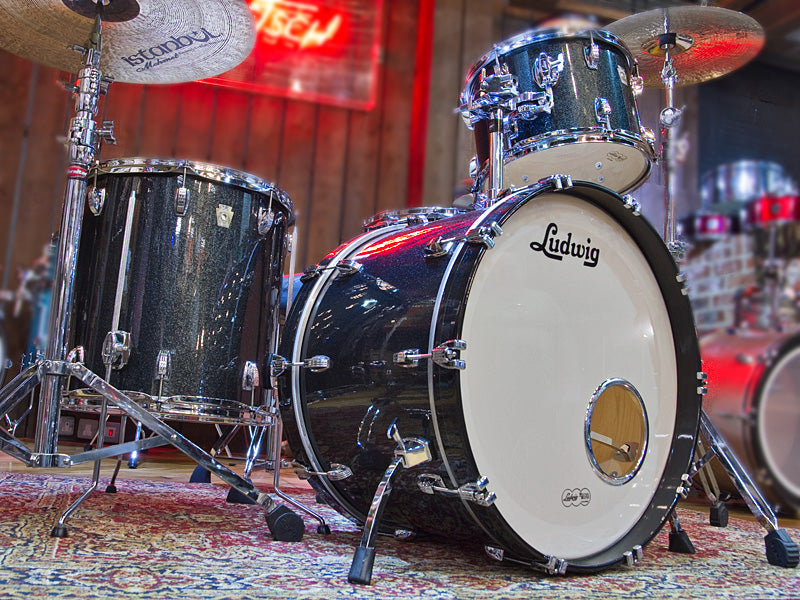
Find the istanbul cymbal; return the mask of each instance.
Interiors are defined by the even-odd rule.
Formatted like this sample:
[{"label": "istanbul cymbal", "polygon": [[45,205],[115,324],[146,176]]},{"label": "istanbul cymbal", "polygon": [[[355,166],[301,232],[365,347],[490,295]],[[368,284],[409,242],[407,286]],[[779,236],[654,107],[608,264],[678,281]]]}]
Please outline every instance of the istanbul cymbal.
[{"label": "istanbul cymbal", "polygon": [[747,15],[731,10],[715,7],[689,6],[677,6],[638,13],[609,24],[605,28],[623,41],[639,64],[639,72],[646,87],[664,87],[661,77],[667,49],[677,72],[675,87],[700,83],[726,74],[741,67],[755,57],[764,45],[764,32],[759,23]]},{"label": "istanbul cymbal", "polygon": [[178,83],[211,77],[231,69],[243,61],[249,54],[255,42],[255,21],[245,0],[96,0],[23,0],[3,0],[0,4],[0,48],[36,62],[75,74],[83,65],[82,54],[72,49],[73,46],[87,47],[96,15],[99,10],[102,23],[102,46],[100,58],[100,69],[103,75],[126,83]]}]

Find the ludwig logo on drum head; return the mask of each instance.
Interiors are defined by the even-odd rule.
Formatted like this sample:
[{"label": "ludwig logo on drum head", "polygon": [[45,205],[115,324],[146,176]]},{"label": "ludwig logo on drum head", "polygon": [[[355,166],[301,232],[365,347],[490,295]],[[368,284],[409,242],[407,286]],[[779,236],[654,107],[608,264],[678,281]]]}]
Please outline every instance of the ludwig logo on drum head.
[{"label": "ludwig logo on drum head", "polygon": [[589,489],[585,488],[580,489],[576,488],[574,489],[566,489],[562,492],[561,501],[563,506],[568,508],[573,507],[588,506],[591,500],[591,493]]},{"label": "ludwig logo on drum head", "polygon": [[546,257],[560,261],[565,257],[570,257],[584,259],[583,265],[589,267],[596,267],[599,261],[600,249],[596,247],[591,247],[591,238],[586,238],[586,244],[581,244],[574,241],[572,232],[569,232],[565,238],[557,238],[558,231],[558,227],[556,223],[550,222],[546,228],[543,240],[540,242],[530,242],[531,249],[537,252],[542,252]]}]

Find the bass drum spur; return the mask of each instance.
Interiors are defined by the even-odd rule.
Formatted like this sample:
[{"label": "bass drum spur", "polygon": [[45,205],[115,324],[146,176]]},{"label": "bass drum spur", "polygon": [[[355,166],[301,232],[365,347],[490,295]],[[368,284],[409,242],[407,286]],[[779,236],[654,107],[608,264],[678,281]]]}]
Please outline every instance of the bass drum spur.
[{"label": "bass drum spur", "polygon": [[[698,430],[700,405],[699,357],[692,313],[672,258],[655,230],[614,192],[585,182],[560,190],[550,181],[516,192],[485,210],[467,212],[422,225],[385,227],[366,232],[329,253],[317,267],[309,271],[287,318],[280,345],[286,371],[278,377],[279,399],[292,453],[315,474],[348,467],[350,477],[312,476],[311,481],[326,501],[354,520],[364,523],[375,491],[397,447],[387,430],[428,441],[433,459],[398,472],[380,525],[387,531],[408,530],[479,543],[494,553],[535,566],[568,565],[569,571],[596,571],[624,560],[656,535],[676,502],[682,475],[688,471]],[[326,369],[300,367],[312,354],[330,358]]]}]

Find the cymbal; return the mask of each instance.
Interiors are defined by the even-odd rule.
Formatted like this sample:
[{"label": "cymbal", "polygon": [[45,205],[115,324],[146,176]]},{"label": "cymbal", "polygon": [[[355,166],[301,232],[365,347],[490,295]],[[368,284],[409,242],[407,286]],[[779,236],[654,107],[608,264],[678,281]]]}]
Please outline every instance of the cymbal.
[{"label": "cymbal", "polygon": [[[102,30],[102,45],[99,67],[103,75],[126,83],[178,83],[211,77],[231,69],[243,61],[249,54],[255,42],[255,25],[253,16],[244,0],[110,0],[101,10]],[[0,48],[38,63],[72,73],[79,71],[83,65],[83,55],[70,47],[87,47],[94,23],[97,6],[93,0],[3,0],[0,4]]]},{"label": "cymbal", "polygon": [[670,46],[669,53],[677,73],[675,87],[700,83],[726,74],[741,67],[757,55],[764,45],[764,32],[760,24],[749,16],[725,8],[694,6],[677,6],[638,13],[609,24],[605,28],[623,41],[639,64],[639,72],[646,87],[665,87],[661,77],[666,52],[664,44]]}]

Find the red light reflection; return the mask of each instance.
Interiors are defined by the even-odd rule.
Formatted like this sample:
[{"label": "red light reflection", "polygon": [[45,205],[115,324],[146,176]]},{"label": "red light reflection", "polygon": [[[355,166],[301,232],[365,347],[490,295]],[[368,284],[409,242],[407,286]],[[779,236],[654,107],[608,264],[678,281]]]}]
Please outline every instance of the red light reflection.
[{"label": "red light reflection", "polygon": [[451,218],[445,219],[441,222],[418,229],[413,229],[379,241],[366,247],[359,252],[357,257],[362,259],[380,255],[387,255],[391,254],[402,247],[424,243],[439,236],[449,237],[452,232],[457,229],[463,229],[462,219]]}]

